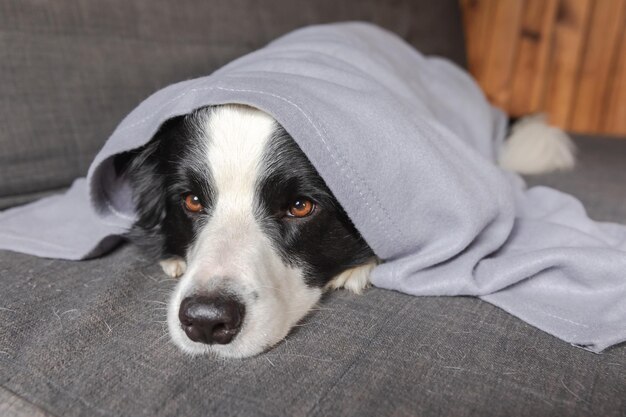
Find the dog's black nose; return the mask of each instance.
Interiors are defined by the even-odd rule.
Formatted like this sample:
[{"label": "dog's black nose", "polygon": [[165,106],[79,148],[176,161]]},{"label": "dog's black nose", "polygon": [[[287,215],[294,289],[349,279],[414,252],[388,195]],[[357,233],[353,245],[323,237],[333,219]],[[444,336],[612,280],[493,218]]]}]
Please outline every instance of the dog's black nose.
[{"label": "dog's black nose", "polygon": [[193,296],[185,298],[180,305],[179,314],[179,319],[183,329],[189,338],[193,341],[208,344],[229,344],[239,331],[242,323],[245,312],[245,306],[234,298],[223,295],[204,295],[202,296]]}]

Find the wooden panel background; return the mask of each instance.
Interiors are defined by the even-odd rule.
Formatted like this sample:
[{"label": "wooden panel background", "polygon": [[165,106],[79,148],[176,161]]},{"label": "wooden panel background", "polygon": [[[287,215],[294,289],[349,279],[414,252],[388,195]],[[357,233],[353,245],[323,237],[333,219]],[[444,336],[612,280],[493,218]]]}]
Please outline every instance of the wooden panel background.
[{"label": "wooden panel background", "polygon": [[470,71],[478,81],[492,102],[515,117],[543,111],[548,114],[550,122],[569,131],[626,136],[626,0],[461,0]]}]

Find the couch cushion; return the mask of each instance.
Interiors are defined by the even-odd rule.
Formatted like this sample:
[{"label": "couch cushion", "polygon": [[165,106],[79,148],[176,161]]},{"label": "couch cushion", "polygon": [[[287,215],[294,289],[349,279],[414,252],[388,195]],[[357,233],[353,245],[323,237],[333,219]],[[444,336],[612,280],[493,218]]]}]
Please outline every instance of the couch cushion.
[{"label": "couch cushion", "polygon": [[85,174],[91,159],[122,118],[144,98],[157,89],[174,82],[207,74],[229,61],[295,28],[309,24],[348,20],[369,20],[395,31],[424,52],[446,56],[460,63],[465,63],[459,12],[457,1],[400,0],[392,2],[377,0],[265,0],[261,3],[253,0],[206,1],[114,0],[103,7],[99,2],[42,2],[35,0],[9,0],[0,4],[0,126],[0,207],[9,206],[6,198],[66,186],[75,178]]},{"label": "couch cushion", "polygon": [[165,332],[163,307],[173,283],[132,248],[124,247],[107,258],[79,263],[36,259],[21,255],[1,253],[3,297],[0,326],[0,385],[55,415],[156,416],[176,415],[193,416],[308,416],[457,415],[461,416],[618,415],[626,409],[626,347],[617,347],[600,356],[561,342],[488,304],[472,298],[419,298],[374,288],[361,297],[342,291],[333,292],[305,322],[275,349],[252,359],[224,361],[206,357],[189,358],[172,345]]},{"label": "couch cushion", "polygon": [[593,219],[603,221],[626,223],[626,169],[624,169],[626,162],[626,140],[618,138],[600,137],[577,135],[574,137],[578,155],[576,168],[574,172],[560,172],[543,175],[531,176],[527,178],[527,185],[544,185],[556,188],[576,196],[580,199]]},{"label": "couch cushion", "polygon": [[[571,346],[478,299],[463,297],[416,297],[373,288],[360,297],[342,290],[329,294],[317,309],[276,348],[247,360],[222,360],[184,355],[169,342],[164,323],[164,305],[174,283],[132,247],[126,246],[101,259],[79,262],[45,260],[0,250],[0,385],[37,409],[64,416],[207,416],[384,416],[388,415],[521,416],[555,415],[582,416],[623,416],[626,409],[626,344],[597,355]],[[567,189],[591,203],[591,214],[597,218],[626,222],[623,157],[626,153],[626,142],[579,138],[578,143],[583,152],[577,172],[531,179]],[[587,183],[594,175],[603,182]]]}]

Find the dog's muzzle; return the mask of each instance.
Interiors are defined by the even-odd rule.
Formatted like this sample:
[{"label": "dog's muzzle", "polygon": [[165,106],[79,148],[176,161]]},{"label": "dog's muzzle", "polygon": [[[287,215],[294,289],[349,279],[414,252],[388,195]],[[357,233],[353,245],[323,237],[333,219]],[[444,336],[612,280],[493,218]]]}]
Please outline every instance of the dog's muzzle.
[{"label": "dog's muzzle", "polygon": [[217,294],[187,296],[181,303],[178,316],[182,328],[191,341],[207,344],[229,344],[238,333],[242,325],[245,313],[245,305],[231,295]]}]

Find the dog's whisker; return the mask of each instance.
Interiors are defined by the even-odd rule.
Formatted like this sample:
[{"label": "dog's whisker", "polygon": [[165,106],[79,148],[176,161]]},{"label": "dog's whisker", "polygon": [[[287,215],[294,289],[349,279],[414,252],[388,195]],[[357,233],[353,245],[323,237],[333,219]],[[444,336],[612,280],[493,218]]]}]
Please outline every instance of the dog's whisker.
[{"label": "dog's whisker", "polygon": [[145,299],[141,301],[143,301],[153,303],[163,304],[167,304],[166,302],[157,300],[147,300]]},{"label": "dog's whisker", "polygon": [[168,332],[164,332],[163,334],[156,339],[157,342],[162,340],[164,338],[168,336],[169,334]]},{"label": "dog's whisker", "polygon": [[326,307],[313,307],[309,310],[312,311],[337,311],[337,309]]},{"label": "dog's whisker", "polygon": [[158,282],[157,278],[153,277],[150,275],[145,273],[140,270],[139,269],[138,273],[145,278],[152,280],[154,282]]},{"label": "dog's whisker", "polygon": [[310,322],[302,322],[294,325],[291,327],[305,327],[312,324],[317,324],[322,323],[318,321],[314,322],[312,321]]},{"label": "dog's whisker", "polygon": [[284,353],[280,352],[282,353],[274,353],[270,354],[266,353],[265,355],[269,356],[280,357],[295,357],[309,359],[322,362],[326,362],[330,363],[333,362],[337,362],[337,360],[336,359],[328,358],[322,358],[309,355],[300,354],[292,353]]}]

